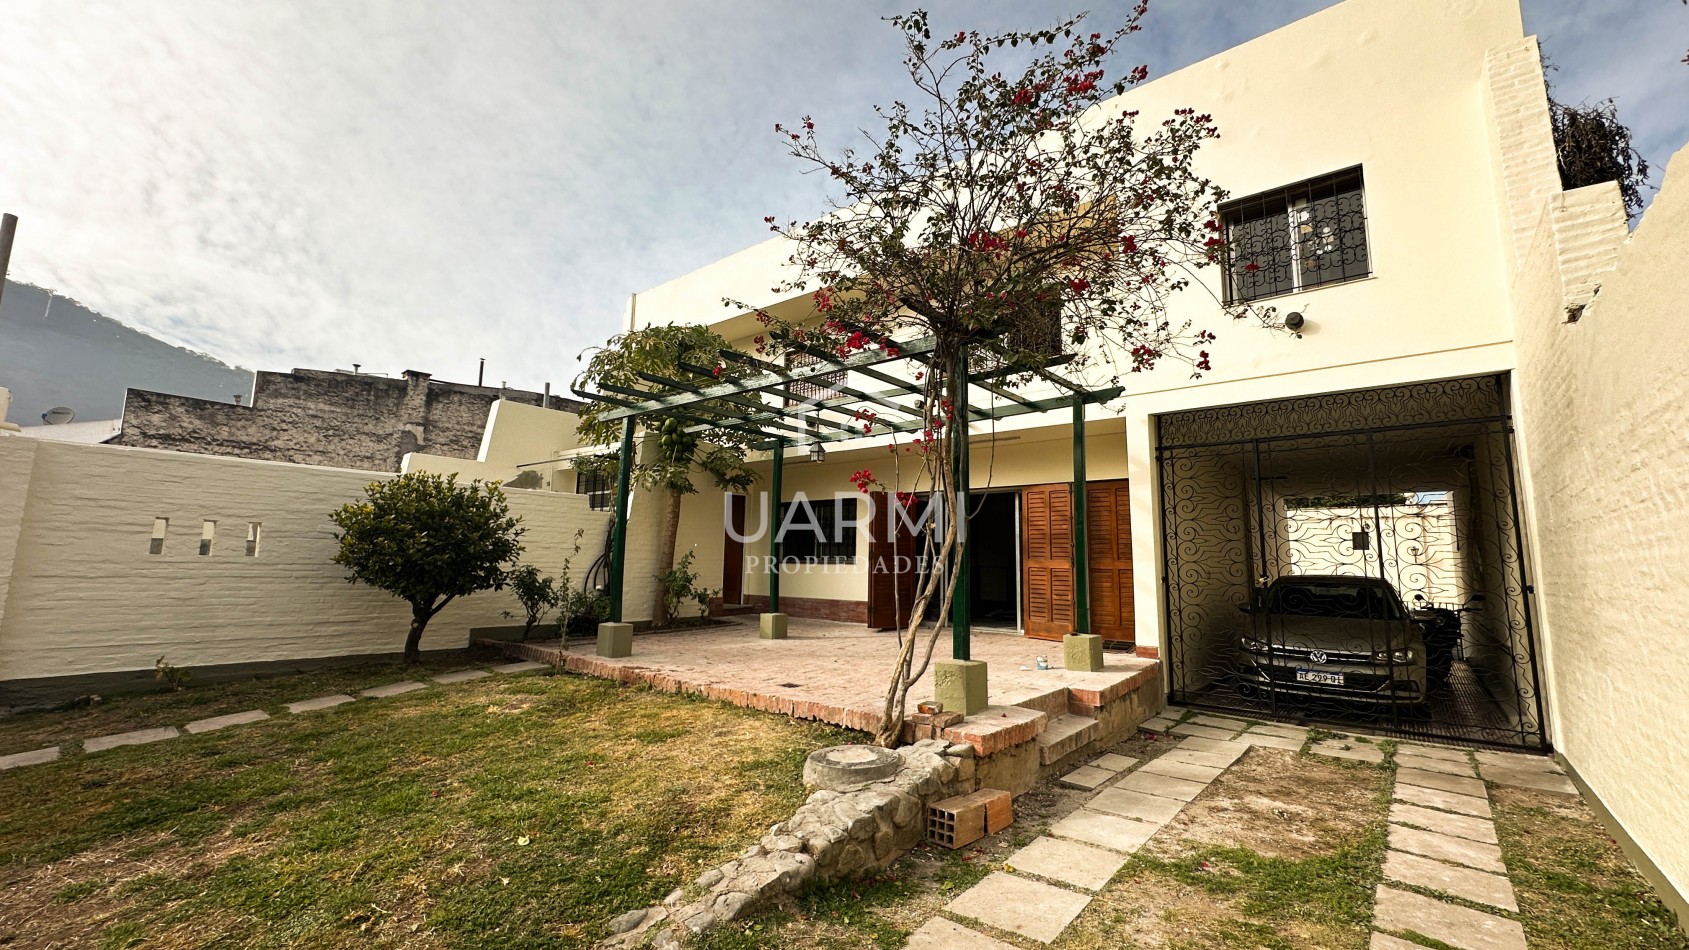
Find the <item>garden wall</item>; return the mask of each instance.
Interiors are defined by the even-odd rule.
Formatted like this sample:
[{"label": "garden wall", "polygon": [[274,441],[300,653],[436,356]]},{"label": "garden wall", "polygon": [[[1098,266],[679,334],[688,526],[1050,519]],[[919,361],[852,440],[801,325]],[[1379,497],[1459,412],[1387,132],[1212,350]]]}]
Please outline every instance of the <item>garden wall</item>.
[{"label": "garden wall", "polygon": [[1673,159],[1657,197],[1633,233],[1628,234],[1618,189],[1610,184],[1580,189],[1549,198],[1515,286],[1519,412],[1534,518],[1534,579],[1541,611],[1554,745],[1615,824],[1615,836],[1634,845],[1633,855],[1682,917],[1689,908],[1689,815],[1681,805],[1689,770],[1689,708],[1681,698],[1689,663],[1684,647],[1685,605],[1689,600],[1689,527],[1689,474],[1683,417],[1684,367],[1689,364],[1689,334],[1684,333],[1684,268],[1689,259],[1689,148]]},{"label": "garden wall", "polygon": [[[337,544],[330,513],[386,474],[125,447],[55,443],[0,435],[0,705],[89,691],[90,684],[112,681],[109,674],[150,670],[159,657],[186,668],[392,653],[401,649],[409,618],[409,605],[377,590],[346,583],[344,570],[331,562]],[[572,551],[576,530],[585,529],[577,573],[602,549],[610,514],[590,511],[586,497],[563,493],[511,490],[511,509],[525,521],[526,561],[554,574]],[[479,594],[448,605],[432,622],[422,644],[428,650],[464,648],[471,628],[508,623],[501,613],[520,609],[509,592]],[[152,554],[155,519],[168,519],[159,553]],[[208,554],[200,554],[202,533],[215,522]],[[256,549],[247,554],[251,525],[258,525]]]}]

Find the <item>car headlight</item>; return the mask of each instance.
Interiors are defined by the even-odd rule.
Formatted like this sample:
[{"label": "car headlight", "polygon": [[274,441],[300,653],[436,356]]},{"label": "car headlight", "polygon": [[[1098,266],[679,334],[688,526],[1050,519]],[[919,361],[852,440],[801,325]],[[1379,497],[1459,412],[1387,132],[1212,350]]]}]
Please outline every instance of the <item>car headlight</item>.
[{"label": "car headlight", "polygon": [[1245,652],[1265,654],[1269,651],[1268,644],[1248,636],[1240,638],[1239,645]]},{"label": "car headlight", "polygon": [[1384,665],[1392,663],[1399,664],[1411,663],[1415,657],[1415,651],[1409,647],[1387,652],[1374,652],[1372,660],[1375,665]]}]

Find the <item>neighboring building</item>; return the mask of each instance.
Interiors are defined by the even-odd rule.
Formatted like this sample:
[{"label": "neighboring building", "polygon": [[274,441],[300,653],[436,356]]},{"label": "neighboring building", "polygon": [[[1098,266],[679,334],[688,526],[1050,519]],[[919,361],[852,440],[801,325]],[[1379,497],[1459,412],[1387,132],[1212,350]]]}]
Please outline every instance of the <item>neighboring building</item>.
[{"label": "neighboring building", "polygon": [[110,442],[121,430],[121,419],[104,419],[104,420],[76,421],[60,424],[48,424],[25,426],[17,430],[17,434],[24,437],[44,440],[96,444]]},{"label": "neighboring building", "polygon": [[[1351,0],[1130,91],[1107,107],[1135,109],[1149,121],[1187,105],[1212,114],[1223,135],[1198,154],[1199,170],[1238,197],[1219,210],[1230,237],[1255,248],[1267,267],[1174,295],[1169,318],[1219,330],[1212,371],[1193,381],[1181,366],[1125,376],[1126,397],[1087,412],[1090,631],[1161,660],[1168,697],[1184,704],[1443,739],[1558,752],[1667,900],[1682,912],[1689,887],[1689,819],[1675,800],[1689,776],[1689,753],[1658,738],[1689,732],[1689,711],[1673,698],[1689,672],[1681,637],[1689,466],[1679,425],[1689,340],[1681,331],[1681,268],[1689,253],[1689,152],[1679,154],[1649,214],[1631,237],[1615,185],[1561,191],[1538,44],[1524,34],[1517,0]],[[1240,676],[1240,651],[1273,652],[1256,642],[1263,589],[1281,577],[1315,573],[1369,576],[1453,608],[1452,671],[1408,717],[1390,702],[1359,718],[1354,704],[1280,706]],[[1065,412],[972,426],[973,617],[1028,636],[1056,638],[1073,629],[1071,426]],[[790,244],[775,238],[635,296],[626,327],[693,323],[728,298],[789,315],[810,313],[804,293],[784,293]],[[682,499],[678,554],[693,553],[702,584],[767,602],[766,477],[743,503],[709,490]],[[839,541],[782,570],[781,609],[787,614],[867,623],[883,585],[870,525],[854,524]],[[824,461],[808,462],[808,445],[789,445],[780,502],[856,497],[848,476],[865,467],[899,490],[918,490],[878,436],[827,446]],[[1307,319],[1298,337],[1226,325],[1216,298],[1257,300]],[[649,616],[654,545],[629,546],[629,620]],[[708,325],[748,354],[760,329],[753,311],[730,310]],[[655,537],[665,512],[662,497],[643,491],[634,497],[633,536]],[[1393,651],[1372,646],[1356,663],[1389,666]],[[1308,665],[1327,664],[1325,651],[1302,647]],[[853,373],[849,385],[871,391],[879,384]],[[908,379],[918,365],[880,367]],[[832,521],[854,521],[841,500]],[[1357,674],[1355,693],[1376,685]]]},{"label": "neighboring building", "polygon": [[121,431],[110,444],[385,472],[399,472],[405,455],[416,452],[461,459],[475,459],[480,451],[491,408],[500,400],[567,411],[576,407],[573,401],[540,393],[438,381],[426,373],[408,370],[397,378],[360,373],[299,369],[289,373],[257,372],[250,404],[230,403],[131,389],[124,404]]}]

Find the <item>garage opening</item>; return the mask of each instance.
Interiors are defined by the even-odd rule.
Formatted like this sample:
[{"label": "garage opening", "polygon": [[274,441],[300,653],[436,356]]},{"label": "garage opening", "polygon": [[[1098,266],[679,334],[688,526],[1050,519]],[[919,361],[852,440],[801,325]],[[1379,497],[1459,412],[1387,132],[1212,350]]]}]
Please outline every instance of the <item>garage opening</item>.
[{"label": "garage opening", "polygon": [[1158,449],[1172,700],[1262,718],[1335,725],[1388,734],[1526,748],[1546,746],[1505,376],[1496,375],[1184,412],[1158,417]]}]

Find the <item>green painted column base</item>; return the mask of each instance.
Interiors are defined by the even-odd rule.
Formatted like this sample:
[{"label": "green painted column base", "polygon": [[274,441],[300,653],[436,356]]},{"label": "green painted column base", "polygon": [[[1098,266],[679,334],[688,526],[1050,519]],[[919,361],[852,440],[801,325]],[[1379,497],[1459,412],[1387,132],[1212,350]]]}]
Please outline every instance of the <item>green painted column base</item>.
[{"label": "green painted column base", "polygon": [[786,639],[788,628],[788,615],[781,613],[762,613],[760,617],[759,638],[767,640]]},{"label": "green painted column base", "polygon": [[616,622],[603,622],[598,625],[596,656],[607,658],[624,658],[632,655],[633,628],[632,624]]},{"label": "green painted column base", "polygon": [[1085,634],[1071,634],[1063,637],[1064,665],[1067,670],[1074,671],[1097,672],[1103,670],[1103,642],[1101,636]]},{"label": "green painted column base", "polygon": [[956,712],[966,716],[974,715],[985,709],[988,704],[987,664],[983,661],[945,659],[934,661],[934,697],[942,706],[944,712]]}]

